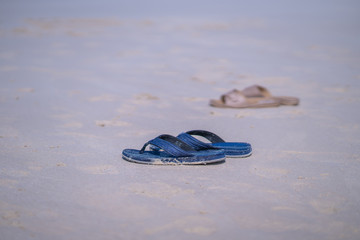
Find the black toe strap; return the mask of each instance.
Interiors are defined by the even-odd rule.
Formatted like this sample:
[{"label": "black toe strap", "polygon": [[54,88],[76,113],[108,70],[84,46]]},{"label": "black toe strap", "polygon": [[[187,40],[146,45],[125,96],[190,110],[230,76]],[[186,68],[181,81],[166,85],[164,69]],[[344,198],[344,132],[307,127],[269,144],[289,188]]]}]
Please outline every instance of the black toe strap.
[{"label": "black toe strap", "polygon": [[211,132],[203,130],[192,130],[187,132],[185,132],[191,135],[195,135],[203,137],[210,141],[210,142],[215,143],[225,142],[224,140],[217,135]]}]

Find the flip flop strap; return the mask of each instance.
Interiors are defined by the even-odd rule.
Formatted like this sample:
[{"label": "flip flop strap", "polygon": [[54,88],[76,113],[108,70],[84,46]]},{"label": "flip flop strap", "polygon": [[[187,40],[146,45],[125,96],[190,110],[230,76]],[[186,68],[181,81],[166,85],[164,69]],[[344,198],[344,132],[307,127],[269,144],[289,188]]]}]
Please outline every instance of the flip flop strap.
[{"label": "flip flop strap", "polygon": [[268,98],[272,96],[271,94],[265,87],[257,85],[253,85],[246,88],[241,91],[244,95],[244,96],[249,97],[261,97]]},{"label": "flip flop strap", "polygon": [[184,142],[177,138],[170,135],[161,135],[144,144],[144,145],[140,151],[140,153],[144,153],[145,150],[148,145],[153,145],[163,150],[169,154],[175,157],[188,157],[193,156],[195,155],[189,152],[190,151],[194,151],[194,149],[190,146]]},{"label": "flip flop strap", "polygon": [[240,104],[246,102],[246,98],[244,94],[240,91],[236,89],[231,90],[233,91],[228,92],[225,94],[221,96],[221,101],[225,104],[230,105],[234,105]]},{"label": "flip flop strap", "polygon": [[222,142],[226,142],[223,139],[214,133],[208,131],[202,130],[194,130],[186,132],[191,135],[197,135],[205,138],[209,140],[210,142],[215,143]]},{"label": "flip flop strap", "polygon": [[214,143],[219,142],[223,142],[225,141],[215,134],[207,131],[201,130],[195,130],[184,133],[182,133],[177,137],[182,140],[188,144],[193,147],[197,150],[206,149],[220,149],[208,143],[205,143],[199,140],[192,136],[190,135],[196,135],[201,136],[207,139],[211,142]]}]

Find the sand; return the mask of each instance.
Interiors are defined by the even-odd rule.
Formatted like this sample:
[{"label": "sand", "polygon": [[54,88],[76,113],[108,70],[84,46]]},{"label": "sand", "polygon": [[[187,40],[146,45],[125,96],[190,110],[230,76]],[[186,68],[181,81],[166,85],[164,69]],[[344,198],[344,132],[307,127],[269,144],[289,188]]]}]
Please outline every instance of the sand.
[{"label": "sand", "polygon": [[[360,186],[359,182],[360,160],[360,94],[359,4],[355,2],[325,1],[290,3],[286,1],[262,2],[244,1],[198,1],[196,5],[191,1],[172,2],[156,1],[152,5],[147,1],[105,1],[100,4],[78,0],[71,4],[42,1],[27,3],[3,2],[0,12],[0,239],[289,239],[360,239]],[[141,148],[144,143],[160,134],[175,134],[192,129],[205,129],[216,133],[226,140],[251,142],[254,155],[241,159],[227,159],[225,163],[205,166],[153,166],[137,164],[122,160],[121,153],[124,148]],[[265,85],[273,94],[300,97],[300,105],[261,109],[222,109],[209,107],[209,101],[234,88],[242,89],[253,84]]]}]

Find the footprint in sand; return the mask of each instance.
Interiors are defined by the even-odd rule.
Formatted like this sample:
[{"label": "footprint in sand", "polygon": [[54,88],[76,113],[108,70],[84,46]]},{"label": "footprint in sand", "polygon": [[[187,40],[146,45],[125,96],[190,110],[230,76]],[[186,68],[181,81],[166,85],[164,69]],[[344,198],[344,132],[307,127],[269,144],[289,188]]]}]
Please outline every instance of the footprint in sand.
[{"label": "footprint in sand", "polygon": [[20,92],[33,92],[36,90],[33,88],[21,88],[17,90]]},{"label": "footprint in sand", "polygon": [[131,124],[131,123],[123,121],[115,120],[99,120],[95,121],[95,123],[96,125],[101,127],[110,126],[121,127],[130,126]]},{"label": "footprint in sand", "polygon": [[104,95],[96,96],[92,97],[88,99],[88,101],[93,102],[101,102],[99,101],[111,102],[116,101],[117,97],[115,95],[107,94],[102,94]]},{"label": "footprint in sand", "polygon": [[86,173],[98,175],[99,174],[118,174],[119,172],[119,171],[116,166],[110,165],[94,165],[92,166],[84,166],[79,168],[79,170],[86,172]]},{"label": "footprint in sand", "polygon": [[135,100],[138,101],[147,101],[158,100],[159,98],[153,95],[146,93],[141,93],[143,94],[139,94],[135,96]]}]

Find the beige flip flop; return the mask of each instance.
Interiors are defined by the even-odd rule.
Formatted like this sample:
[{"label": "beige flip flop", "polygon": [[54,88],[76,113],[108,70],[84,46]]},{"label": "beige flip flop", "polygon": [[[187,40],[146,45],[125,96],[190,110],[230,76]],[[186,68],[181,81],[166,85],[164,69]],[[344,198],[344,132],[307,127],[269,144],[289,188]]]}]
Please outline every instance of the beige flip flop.
[{"label": "beige flip flop", "polygon": [[257,85],[252,86],[248,87],[241,91],[235,89],[221,96],[220,100],[210,100],[210,105],[214,107],[229,108],[256,108],[273,107],[277,107],[281,105],[299,105],[299,99],[294,97],[277,96],[277,97],[272,96],[270,92],[264,87]]}]

